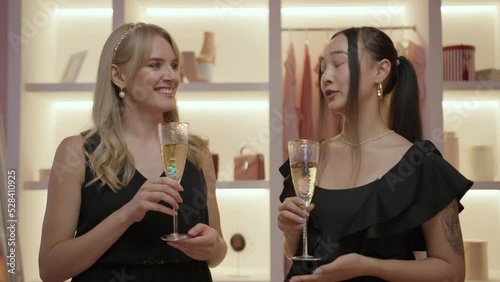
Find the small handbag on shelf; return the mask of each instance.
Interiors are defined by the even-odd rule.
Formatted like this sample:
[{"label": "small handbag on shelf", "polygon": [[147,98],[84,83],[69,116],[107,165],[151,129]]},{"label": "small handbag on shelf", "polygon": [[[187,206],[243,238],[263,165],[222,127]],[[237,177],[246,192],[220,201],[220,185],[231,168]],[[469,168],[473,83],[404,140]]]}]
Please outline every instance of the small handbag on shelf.
[{"label": "small handbag on shelf", "polygon": [[240,155],[234,158],[234,180],[261,180],[265,178],[264,165],[264,155],[256,153],[252,154],[244,154],[244,150],[251,148],[245,146],[240,149]]}]

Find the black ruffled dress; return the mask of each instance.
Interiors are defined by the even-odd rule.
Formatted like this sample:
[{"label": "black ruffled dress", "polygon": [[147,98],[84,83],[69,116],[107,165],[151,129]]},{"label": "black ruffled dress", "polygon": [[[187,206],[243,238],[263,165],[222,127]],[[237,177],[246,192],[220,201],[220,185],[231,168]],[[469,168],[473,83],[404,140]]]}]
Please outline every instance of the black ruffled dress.
[{"label": "black ruffled dress", "polygon": [[[317,187],[312,201],[316,206],[311,212],[308,224],[308,239],[309,253],[322,259],[318,262],[294,261],[286,279],[296,275],[310,274],[318,266],[329,263],[344,254],[355,253],[376,258],[387,259],[414,260],[413,251],[422,251],[426,249],[424,237],[420,226],[442,210],[455,198],[458,202],[473,184],[442,158],[441,154],[430,141],[418,141],[404,155],[400,161],[381,178],[362,186],[344,190],[331,190]],[[295,195],[288,162],[280,167],[280,171],[285,178],[283,191],[280,197],[281,202],[287,197]],[[385,281],[375,277],[358,277],[348,281]],[[302,250],[299,246],[296,254],[301,255]],[[459,211],[464,209],[459,202]]]}]

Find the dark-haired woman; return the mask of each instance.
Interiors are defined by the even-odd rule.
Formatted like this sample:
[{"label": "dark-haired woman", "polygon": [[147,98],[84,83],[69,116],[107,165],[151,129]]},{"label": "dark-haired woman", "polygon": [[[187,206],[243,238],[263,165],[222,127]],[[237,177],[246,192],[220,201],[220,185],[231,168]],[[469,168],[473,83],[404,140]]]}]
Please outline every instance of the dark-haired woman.
[{"label": "dark-haired woman", "polygon": [[[283,249],[288,257],[301,253],[301,230],[304,224],[304,218],[308,216],[309,244],[310,253],[320,258],[319,262],[294,261],[286,279],[297,281],[463,281],[465,275],[464,252],[458,213],[463,209],[459,201],[472,184],[443,159],[436,147],[429,141],[422,140],[417,80],[413,67],[407,59],[398,55],[393,43],[386,34],[375,28],[363,27],[344,30],[335,34],[324,50],[321,66],[320,80],[323,102],[327,104],[329,110],[342,114],[344,118],[343,131],[338,136],[322,142],[316,189],[312,204],[306,208],[303,202],[295,196],[288,163],[279,168],[285,179],[278,219],[279,228],[284,232]],[[383,99],[391,98],[387,122],[381,110]],[[426,258],[415,259],[415,251],[426,251]]]}]

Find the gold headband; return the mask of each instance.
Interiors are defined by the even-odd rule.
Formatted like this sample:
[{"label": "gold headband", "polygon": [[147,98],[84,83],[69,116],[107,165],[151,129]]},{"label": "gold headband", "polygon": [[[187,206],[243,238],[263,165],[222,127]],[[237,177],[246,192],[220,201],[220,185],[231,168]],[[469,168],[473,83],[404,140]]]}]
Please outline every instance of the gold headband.
[{"label": "gold headband", "polygon": [[114,46],[113,51],[113,60],[112,60],[114,63],[115,56],[120,44],[137,25],[134,25],[129,28],[129,29],[124,32]]}]

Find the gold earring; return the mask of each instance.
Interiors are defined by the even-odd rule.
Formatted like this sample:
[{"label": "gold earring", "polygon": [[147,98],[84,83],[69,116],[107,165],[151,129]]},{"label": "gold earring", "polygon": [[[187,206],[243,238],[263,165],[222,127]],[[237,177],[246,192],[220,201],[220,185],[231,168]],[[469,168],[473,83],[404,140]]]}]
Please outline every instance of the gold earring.
[{"label": "gold earring", "polygon": [[379,83],[377,87],[377,95],[381,101],[382,97],[383,99],[383,91],[382,84]]}]

